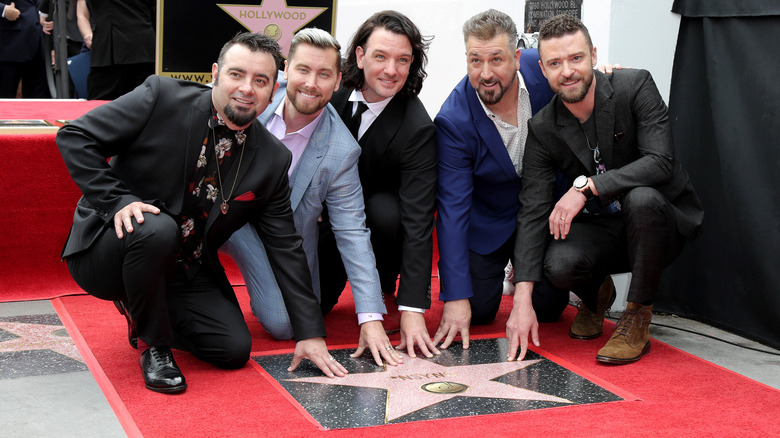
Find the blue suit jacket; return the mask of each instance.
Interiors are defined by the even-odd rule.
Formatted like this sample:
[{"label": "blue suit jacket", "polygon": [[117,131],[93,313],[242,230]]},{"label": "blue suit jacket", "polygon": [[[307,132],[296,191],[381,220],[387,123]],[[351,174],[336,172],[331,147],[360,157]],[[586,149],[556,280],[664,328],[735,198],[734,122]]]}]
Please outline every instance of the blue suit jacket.
[{"label": "blue suit jacket", "polygon": [[[437,128],[437,139],[439,166],[437,196],[438,203],[437,236],[440,257],[439,270],[441,285],[440,300],[446,301],[473,297],[468,251],[485,254],[495,251],[514,233],[519,206],[517,198],[521,188],[521,183],[496,127],[486,114],[473,87],[466,76],[455,88],[443,105],[434,122]],[[521,50],[520,72],[529,91],[532,110],[535,114],[550,101],[553,94],[538,65],[539,58],[536,49]]]},{"label": "blue suit jacket", "polygon": [[[370,232],[366,225],[363,195],[357,165],[361,149],[332,106],[328,103],[320,120],[290,177],[291,196],[290,200],[297,232],[303,237],[303,244],[312,278],[314,292],[320,297],[319,268],[317,245],[319,237],[318,222],[324,204],[327,208],[334,235],[349,279],[357,312],[369,312],[386,313],[373,251],[370,241]],[[253,269],[260,269],[261,288],[278,288],[268,260],[264,251],[259,251],[261,258],[252,262]],[[287,83],[280,75],[278,79],[280,86],[271,104],[257,119],[265,126],[284,99]]]}]

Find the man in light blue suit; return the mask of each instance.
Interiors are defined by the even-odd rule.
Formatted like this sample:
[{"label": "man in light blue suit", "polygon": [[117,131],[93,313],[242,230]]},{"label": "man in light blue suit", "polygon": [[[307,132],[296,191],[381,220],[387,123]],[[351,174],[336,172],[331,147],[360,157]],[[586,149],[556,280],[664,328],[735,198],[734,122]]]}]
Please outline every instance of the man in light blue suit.
[{"label": "man in light blue suit", "polygon": [[[401,363],[401,357],[392,347],[382,325],[382,314],[386,313],[365,217],[363,196],[357,165],[361,149],[329,102],[340,83],[340,45],[329,33],[312,28],[300,30],[293,39],[284,71],[279,80],[279,88],[271,104],[258,118],[294,155],[290,169],[291,204],[297,232],[303,237],[303,244],[312,278],[315,294],[320,297],[317,224],[325,205],[336,237],[338,248],[349,278],[361,328],[359,346],[352,357],[358,357],[368,348],[379,366],[384,361],[391,365]],[[293,334],[283,297],[273,274],[271,263],[255,230],[249,226],[236,231],[222,248],[237,264],[246,282],[253,312],[266,330],[277,339],[291,339]]]}]

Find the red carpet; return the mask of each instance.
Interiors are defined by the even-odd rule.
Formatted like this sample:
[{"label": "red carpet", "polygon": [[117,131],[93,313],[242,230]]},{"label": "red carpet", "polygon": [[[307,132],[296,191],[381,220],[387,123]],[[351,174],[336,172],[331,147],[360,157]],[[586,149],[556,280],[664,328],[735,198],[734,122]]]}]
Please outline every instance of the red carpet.
[{"label": "red carpet", "polygon": [[[0,181],[0,197],[6,210],[0,217],[0,265],[3,273],[0,277],[0,302],[42,299],[82,292],[71,279],[66,266],[60,262],[59,255],[70,228],[76,202],[81,194],[70,178],[54,141],[56,133],[53,129],[42,132],[0,129],[0,142],[4,151],[4,174]],[[0,103],[0,119],[43,119],[57,125],[59,120],[72,120],[105,101],[49,101],[7,100]]]},{"label": "red carpet", "polygon": [[[222,371],[198,361],[187,353],[177,352],[177,359],[188,380],[189,388],[183,395],[167,396],[145,390],[137,363],[137,352],[127,345],[125,321],[110,304],[85,295],[58,298],[52,301],[130,436],[166,437],[170,436],[237,437],[245,436],[304,437],[321,435],[334,436],[504,436],[688,436],[769,437],[780,436],[779,392],[656,341],[650,354],[636,364],[620,367],[599,366],[593,358],[605,339],[589,342],[571,341],[566,334],[574,311],[568,310],[561,322],[541,326],[542,349],[610,384],[636,395],[641,401],[587,405],[430,422],[395,424],[375,428],[326,431],[317,428],[251,365],[235,371]],[[0,302],[43,299],[81,293],[58,258],[68,231],[79,192],[70,179],[54,143],[54,133],[7,134],[0,129],[0,142],[6,152],[6,172],[0,180],[0,195],[7,209],[0,217]],[[5,102],[0,102],[0,119],[73,119],[103,102]],[[356,344],[358,331],[351,302],[345,301],[326,317],[329,347],[349,348]],[[273,341],[250,315],[245,290],[237,287],[253,337],[255,352],[292,351],[294,343]],[[509,311],[507,298],[495,324],[472,329],[474,336],[502,336]],[[440,317],[442,303],[436,302],[427,317],[429,331],[433,334]],[[438,281],[433,280],[434,300],[438,294]],[[233,268],[231,279],[240,282]],[[398,334],[391,337],[397,344]]]},{"label": "red carpet", "polygon": [[[651,353],[634,365],[617,367],[596,364],[594,356],[606,338],[590,342],[573,341],[566,336],[574,311],[570,308],[559,323],[543,325],[540,333],[543,351],[567,361],[608,384],[634,394],[639,400],[463,418],[381,426],[381,430],[370,428],[325,431],[312,424],[287,398],[249,364],[236,371],[219,370],[195,359],[187,353],[176,351],[177,360],[190,385],[184,394],[172,396],[157,394],[144,388],[137,362],[137,352],[127,345],[125,322],[110,304],[86,295],[55,300],[56,307],[74,337],[83,336],[82,352],[95,357],[96,361],[90,366],[131,436],[138,431],[145,436],[272,436],[276,437],[331,436],[404,436],[427,435],[452,437],[537,435],[552,436],[708,436],[751,437],[780,435],[780,408],[777,403],[780,392],[654,340]],[[350,301],[341,303],[326,318],[329,347],[351,347],[356,343],[358,332]],[[246,309],[245,315],[253,335],[253,352],[292,352],[293,342],[272,341]],[[497,322],[489,326],[472,328],[475,336],[502,336],[511,300],[505,299]],[[430,333],[434,333],[442,305],[437,302],[427,318]],[[249,308],[244,289],[237,287],[243,308]],[[398,334],[391,337],[397,344]]]}]

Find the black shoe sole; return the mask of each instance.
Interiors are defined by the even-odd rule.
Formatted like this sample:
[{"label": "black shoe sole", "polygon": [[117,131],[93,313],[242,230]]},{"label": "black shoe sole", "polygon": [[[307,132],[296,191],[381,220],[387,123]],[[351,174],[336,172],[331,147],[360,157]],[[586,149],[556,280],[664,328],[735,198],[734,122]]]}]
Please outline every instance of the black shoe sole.
[{"label": "black shoe sole", "polygon": [[160,393],[168,394],[179,393],[185,391],[187,387],[187,383],[183,383],[185,384],[169,387],[156,387],[145,384],[146,388],[152,391]]},{"label": "black shoe sole", "polygon": [[597,355],[596,360],[601,363],[616,365],[623,365],[633,363],[638,361],[642,356],[650,352],[651,344],[649,340],[642,351],[638,356],[634,358],[624,359],[616,358],[605,356]]},{"label": "black shoe sole", "polygon": [[599,332],[598,334],[586,336],[584,335],[578,335],[570,331],[569,334],[570,337],[577,340],[592,340],[598,338],[602,336],[603,332]]}]

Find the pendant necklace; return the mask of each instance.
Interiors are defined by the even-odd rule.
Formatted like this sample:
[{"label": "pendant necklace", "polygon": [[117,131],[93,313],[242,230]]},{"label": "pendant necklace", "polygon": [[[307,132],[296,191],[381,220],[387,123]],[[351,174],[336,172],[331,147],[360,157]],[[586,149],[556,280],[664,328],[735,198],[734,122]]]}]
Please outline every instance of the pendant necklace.
[{"label": "pendant necklace", "polygon": [[220,169],[219,157],[217,151],[217,144],[214,133],[215,129],[212,127],[212,137],[214,144],[214,149],[216,161],[216,166],[219,185],[219,191],[222,202],[220,206],[220,210],[223,215],[227,214],[229,207],[227,202],[231,197],[236,186],[237,179],[240,169],[245,148],[245,145],[242,145],[241,152],[238,165],[233,183],[230,192],[226,198],[224,197],[223,192],[223,187],[221,178]]}]

